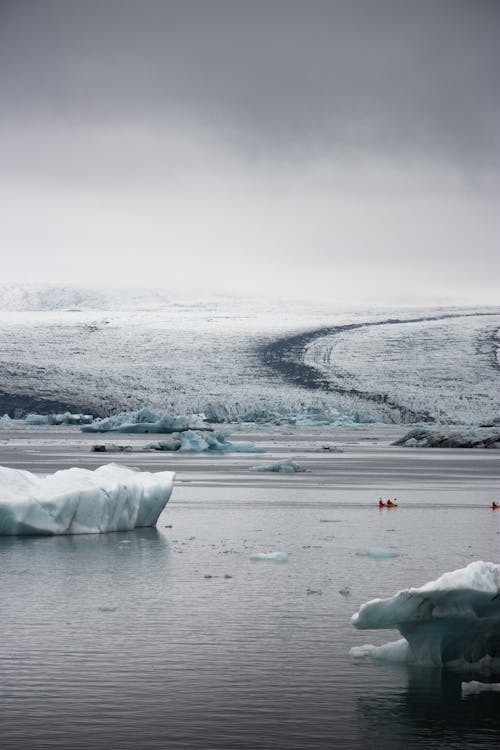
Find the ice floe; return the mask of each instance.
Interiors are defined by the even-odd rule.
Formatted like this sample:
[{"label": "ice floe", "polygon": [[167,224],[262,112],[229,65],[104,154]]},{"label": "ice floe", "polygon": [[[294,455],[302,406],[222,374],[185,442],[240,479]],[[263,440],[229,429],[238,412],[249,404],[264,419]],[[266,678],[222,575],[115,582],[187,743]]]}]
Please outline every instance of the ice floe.
[{"label": "ice floe", "polygon": [[358,629],[378,629],[391,628],[398,629],[404,637],[397,641],[380,646],[368,645],[352,648],[350,654],[355,657],[369,656],[375,658],[421,665],[444,666],[461,669],[470,667],[496,673],[500,671],[500,565],[489,562],[475,561],[464,568],[446,573],[436,580],[427,583],[420,587],[403,590],[389,599],[375,599],[364,604],[352,618],[352,624]]},{"label": "ice floe", "polygon": [[130,530],[137,527],[154,526],[171,495],[175,473],[169,472],[148,473],[113,464],[107,464],[93,471],[77,468],[59,471],[54,474],[42,477],[23,470],[0,467],[0,535],[46,535],[96,533]]},{"label": "ice floe", "polygon": [[399,554],[393,550],[388,549],[384,548],[371,548],[365,551],[355,552],[356,556],[361,557],[370,557],[376,559],[394,558],[399,556]]}]

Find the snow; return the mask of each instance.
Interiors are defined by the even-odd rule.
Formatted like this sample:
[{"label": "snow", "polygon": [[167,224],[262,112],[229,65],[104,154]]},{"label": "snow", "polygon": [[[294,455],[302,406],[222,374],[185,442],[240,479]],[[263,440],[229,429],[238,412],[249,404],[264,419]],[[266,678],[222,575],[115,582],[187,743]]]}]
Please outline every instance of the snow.
[{"label": "snow", "polygon": [[54,474],[42,477],[29,472],[0,466],[0,535],[44,535],[98,533],[130,530],[137,527],[154,526],[171,495],[175,475],[171,472],[148,473],[113,464],[107,464],[93,471],[77,468],[59,471]]},{"label": "snow", "polygon": [[290,458],[275,462],[276,463],[259,465],[252,467],[253,470],[259,472],[282,473],[295,473],[304,471],[299,465]]},{"label": "snow", "polygon": [[[2,385],[1,409],[13,416],[17,410],[47,412],[43,400],[60,403],[58,410],[82,411],[101,416],[138,409],[145,405],[162,413],[205,413],[210,422],[240,422],[311,426],[345,422],[396,421],[387,399],[409,409],[428,412],[439,422],[482,424],[500,409],[496,352],[500,316],[497,309],[373,309],[343,310],[326,302],[283,304],[283,300],[216,298],[186,298],[152,290],[124,290],[0,285],[0,378]],[[334,390],[312,390],[278,375],[262,361],[262,348],[286,336],[322,330],[326,333],[292,354]],[[474,312],[474,316],[444,320],[415,320],[419,318]],[[374,324],[368,327],[328,333],[333,327]],[[412,323],[393,322],[406,318],[415,319]],[[370,395],[369,399],[356,396],[357,391]]]},{"label": "snow", "polygon": [[395,628],[404,636],[401,640],[379,647],[370,645],[352,648],[350,654],[356,657],[366,656],[421,665],[446,666],[459,668],[472,667],[496,672],[500,670],[500,565],[489,562],[475,561],[464,568],[446,573],[436,580],[427,583],[420,587],[403,590],[389,599],[375,599],[364,604],[352,618],[352,624],[358,629],[372,629]]}]

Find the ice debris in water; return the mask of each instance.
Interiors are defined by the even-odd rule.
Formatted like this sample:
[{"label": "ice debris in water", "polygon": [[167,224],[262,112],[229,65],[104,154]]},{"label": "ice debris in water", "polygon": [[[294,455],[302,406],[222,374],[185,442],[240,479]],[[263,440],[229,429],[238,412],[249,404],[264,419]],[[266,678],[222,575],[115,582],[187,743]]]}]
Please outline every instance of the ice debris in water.
[{"label": "ice debris in water", "polygon": [[398,641],[389,643],[379,647],[371,645],[352,648],[350,654],[355,657],[364,656],[421,665],[446,666],[453,668],[472,668],[485,670],[495,673],[500,672],[500,565],[489,562],[475,561],[464,568],[446,573],[436,580],[427,583],[420,587],[403,590],[389,599],[375,599],[364,604],[352,618],[352,624],[358,629],[374,629],[397,628],[404,637]]},{"label": "ice debris in water", "polygon": [[[176,451],[197,452],[210,451],[222,453],[236,452],[245,453],[259,453],[264,451],[249,442],[240,442],[234,443],[227,440],[229,433],[225,432],[214,433],[213,428],[206,423],[204,415],[196,414],[184,416],[175,416],[154,412],[147,409],[113,416],[82,427],[83,432],[113,432],[143,434],[153,433],[168,434],[169,438],[159,441],[150,443],[140,450]],[[115,450],[107,447],[98,450]]]},{"label": "ice debris in water", "polygon": [[295,473],[304,471],[299,465],[290,458],[271,464],[265,464],[252,467],[254,471],[262,472],[285,473]]},{"label": "ice debris in water", "polygon": [[277,551],[265,553],[264,552],[258,553],[254,553],[250,555],[250,560],[257,561],[268,561],[284,563],[288,562],[288,555],[285,553]]},{"label": "ice debris in water", "polygon": [[71,468],[43,477],[22,470],[0,467],[0,535],[43,535],[97,533],[130,530],[137,527],[154,526],[171,495],[175,474],[171,472],[148,473],[135,471],[127,467],[114,464],[106,464],[93,471],[79,468]]},{"label": "ice debris in water", "polygon": [[338,593],[345,597],[347,597],[350,595],[351,591],[350,587],[348,586],[346,586],[341,589],[340,589]]},{"label": "ice debris in water", "polygon": [[355,552],[356,556],[363,557],[370,557],[375,559],[379,559],[394,558],[399,556],[399,553],[389,549],[383,548],[372,548],[365,551],[359,552]]},{"label": "ice debris in water", "polygon": [[500,693],[500,683],[485,683],[473,680],[469,682],[461,682],[461,691],[462,697],[466,697],[470,695],[475,695],[482,692],[496,692]]}]

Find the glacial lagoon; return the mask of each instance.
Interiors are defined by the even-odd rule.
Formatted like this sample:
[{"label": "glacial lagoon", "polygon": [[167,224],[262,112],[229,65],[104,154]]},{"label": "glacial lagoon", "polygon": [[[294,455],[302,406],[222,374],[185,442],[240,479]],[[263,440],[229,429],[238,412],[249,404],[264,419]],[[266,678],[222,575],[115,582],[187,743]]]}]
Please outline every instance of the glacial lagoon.
[{"label": "glacial lagoon", "polygon": [[[397,448],[389,443],[404,432],[403,428],[367,425],[356,428],[280,428],[234,432],[231,439],[255,442],[267,453],[229,455],[122,453],[110,460],[149,471],[176,471],[173,495],[155,528],[99,535],[1,538],[0,746],[7,749],[74,748],[245,750],[340,748],[497,748],[500,735],[500,692],[461,693],[463,680],[491,680],[490,676],[351,658],[350,648],[368,643],[380,645],[400,637],[397,631],[355,631],[350,618],[365,601],[424,583],[476,560],[499,562],[500,512],[488,509],[489,502],[500,495],[498,451]],[[94,468],[110,459],[89,451],[94,439],[69,426],[1,433],[0,464],[45,473],[72,466]],[[291,458],[306,470],[293,475],[254,472],[252,466]],[[378,510],[378,495],[399,497],[399,508]],[[391,551],[391,557],[366,555],[373,548]],[[324,443],[340,446],[342,454],[323,449]],[[125,436],[126,442],[141,445],[141,436]]]}]

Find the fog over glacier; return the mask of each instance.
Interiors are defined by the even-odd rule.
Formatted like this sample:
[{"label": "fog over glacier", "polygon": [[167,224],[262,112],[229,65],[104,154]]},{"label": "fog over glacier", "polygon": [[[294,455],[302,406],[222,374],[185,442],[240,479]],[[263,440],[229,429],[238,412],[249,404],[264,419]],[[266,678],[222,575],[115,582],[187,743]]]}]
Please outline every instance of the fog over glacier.
[{"label": "fog over glacier", "polygon": [[222,0],[178,2],[95,0],[83,3],[46,0],[28,4],[5,0],[0,10],[1,163],[0,196],[4,210],[2,240],[2,281],[153,283],[169,288],[256,293],[282,297],[323,298],[344,303],[495,303],[498,298],[498,225],[499,169],[497,80],[499,6],[486,0],[425,2],[376,1],[247,2]]}]

